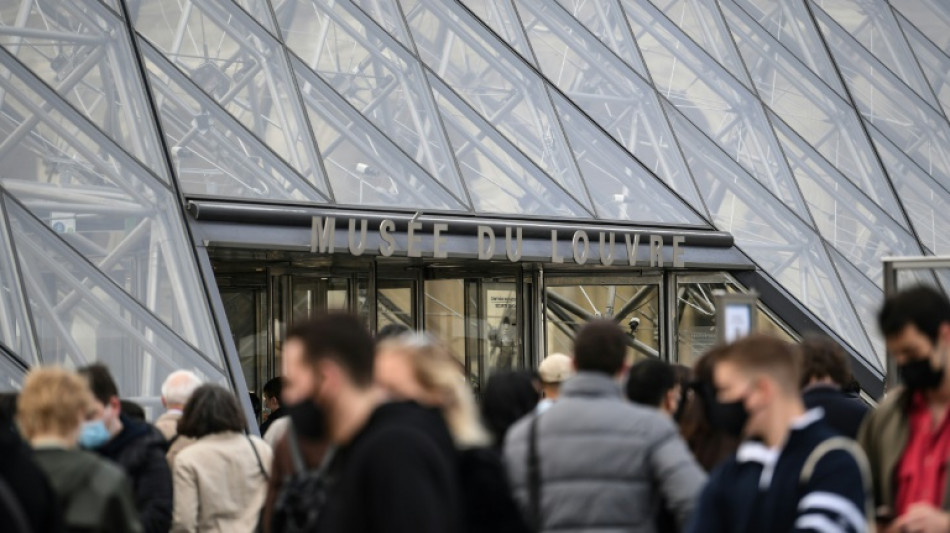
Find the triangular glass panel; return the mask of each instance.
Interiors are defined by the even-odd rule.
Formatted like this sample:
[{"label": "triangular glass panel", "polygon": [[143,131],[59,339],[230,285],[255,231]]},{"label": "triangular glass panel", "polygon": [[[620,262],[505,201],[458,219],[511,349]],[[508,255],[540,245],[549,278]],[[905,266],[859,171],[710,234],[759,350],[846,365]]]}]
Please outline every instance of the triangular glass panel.
[{"label": "triangular glass panel", "polygon": [[412,40],[403,18],[396,0],[352,0],[352,3],[359,7],[367,14],[382,28],[391,36],[397,40],[409,50],[413,50]]},{"label": "triangular glass panel", "polygon": [[[280,7],[281,28],[289,46],[310,69],[367,118],[390,139],[456,196],[462,199],[465,195],[460,178],[419,62],[359,9],[346,3],[324,0],[286,0]],[[313,130],[319,130],[323,125],[314,123]]]},{"label": "triangular glass panel", "polygon": [[589,200],[583,193],[583,185],[563,133],[545,89],[543,80],[493,33],[482,25],[472,14],[459,5],[438,0],[406,0],[401,3],[421,60],[472,108],[507,138],[587,209],[592,210]]},{"label": "triangular glass panel", "polygon": [[410,158],[370,124],[317,76],[299,61],[295,59],[293,65],[299,87],[314,128],[314,133],[335,198],[336,203],[363,206],[369,205],[446,210],[468,210],[467,206],[441,186]]},{"label": "triangular glass panel", "polygon": [[737,246],[763,270],[860,353],[872,353],[866,336],[817,234],[724,153],[676,109],[667,105],[672,125],[717,229],[732,233]]},{"label": "triangular glass panel", "polygon": [[945,187],[950,187],[950,125],[944,117],[906,86],[834,21],[820,9],[814,9],[816,17],[847,83],[855,103],[865,121],[875,126]]},{"label": "triangular glass panel", "polygon": [[647,69],[641,58],[636,42],[626,21],[619,3],[615,0],[557,0],[562,7],[585,27],[616,55],[622,59],[639,74],[645,78],[650,77]]},{"label": "triangular glass panel", "polygon": [[907,228],[889,183],[876,158],[856,111],[843,99],[835,93],[740,9],[728,0],[722,0],[721,5],[762,101],[784,121],[815,148],[844,175]]},{"label": "triangular glass panel", "polygon": [[187,0],[180,2],[146,2],[140,9],[135,22],[138,32],[152,42],[176,68],[186,75],[189,80],[240,122],[294,169],[322,192],[326,190],[308,125],[290,71],[285,52],[280,43],[242,10],[234,8],[230,0]]},{"label": "triangular glass panel", "polygon": [[560,7],[547,3],[517,0],[515,4],[537,58],[542,73],[588,115],[653,172],[694,206],[702,206],[678,147],[675,143],[655,92],[651,86],[589,33],[572,17]]},{"label": "triangular glass panel", "polygon": [[734,76],[751,88],[752,86],[724,20],[715,3],[711,2],[692,0],[649,0],[670,20],[698,44],[714,59]]},{"label": "triangular glass panel", "polygon": [[[171,371],[191,368],[210,381],[223,381],[224,370],[219,360],[213,360],[196,350],[76,254],[49,228],[13,202],[6,202],[13,230],[15,244],[36,326],[41,360],[46,365],[62,365],[73,368],[96,361],[106,363],[120,387],[123,397],[158,397],[163,380]],[[73,303],[66,309],[62,305],[66,300]]]},{"label": "triangular glass panel", "polygon": [[22,290],[21,283],[4,210],[0,207],[0,343],[14,352],[25,362],[31,365],[39,364],[33,334],[33,327],[30,320]]},{"label": "triangular glass panel", "polygon": [[776,118],[776,132],[801,190],[808,203],[814,221],[821,235],[865,275],[879,286],[883,286],[881,258],[887,256],[909,256],[920,255],[921,250],[915,238],[817,153],[802,139]]},{"label": "triangular glass panel", "polygon": [[889,4],[911,22],[946,54],[950,56],[950,34],[947,30],[950,25],[950,5],[943,0],[889,0]]},{"label": "triangular glass panel", "polygon": [[[47,2],[39,0],[24,0],[16,9],[0,10],[0,45],[28,68],[127,151],[144,163],[155,175],[168,182],[168,173],[131,47],[125,24],[97,0],[78,0],[66,2]],[[2,57],[0,61],[7,62],[10,58]]]},{"label": "triangular glass panel", "polygon": [[462,0],[462,3],[492,29],[495,34],[503,39],[523,57],[531,63],[535,63],[531,48],[524,35],[515,9],[510,0],[495,0],[488,2],[481,0]]},{"label": "triangular glass panel", "polygon": [[904,36],[903,32],[894,17],[892,9],[886,1],[848,0],[818,0],[816,3],[833,19],[904,83],[912,89],[931,106],[937,107],[936,101]]},{"label": "triangular glass panel", "polygon": [[646,0],[623,0],[627,16],[658,90],[727,153],[744,167],[764,186],[804,219],[808,217],[807,210],[765,116],[761,103],[746,87],[726,71],[668,19]]},{"label": "triangular glass panel", "polygon": [[232,0],[237,4],[246,12],[265,28],[275,36],[279,35],[269,4],[267,0]]},{"label": "triangular glass panel", "polygon": [[470,196],[476,212],[482,213],[530,215],[572,218],[590,218],[593,214],[586,210],[570,195],[551,179],[477,113],[466,105],[459,96],[433,75],[429,74],[428,79],[432,88]]},{"label": "triangular glass panel", "polygon": [[884,297],[882,289],[869,279],[862,275],[860,271],[839,253],[833,249],[829,249],[829,253],[838,271],[848,296],[857,312],[860,321],[873,349],[873,356],[869,353],[860,354],[864,360],[874,363],[874,367],[882,371],[887,367],[886,358],[886,350],[878,329],[876,313],[882,304]]},{"label": "triangular glass panel", "polygon": [[898,20],[929,83],[945,115],[950,114],[950,58],[902,15],[896,14]]},{"label": "triangular glass panel", "polygon": [[[842,97],[846,96],[840,77],[804,2],[793,2],[769,0],[733,0],[776,40],[798,59]],[[750,62],[746,59],[746,65],[751,66]]]},{"label": "triangular glass panel", "polygon": [[171,154],[176,174],[183,192],[190,195],[316,203],[326,203],[326,198],[309,183],[188,80],[153,48],[143,41],[142,49],[157,110]]},{"label": "triangular glass panel", "polygon": [[947,215],[950,211],[950,192],[937,183],[922,169],[880,132],[872,129],[871,133],[878,153],[894,184],[895,189],[906,211],[921,242],[932,252],[942,255],[950,254],[950,219]]},{"label": "triangular glass panel", "polygon": [[[10,71],[0,66],[0,88],[4,89],[0,112],[0,136],[14,141],[0,155],[0,165],[7,170],[0,175],[0,184],[9,195],[17,199],[36,217],[45,223],[115,283],[195,346],[209,354],[217,353],[218,346],[187,234],[183,225],[177,195],[163,183],[155,179],[132,157],[116,145],[22,67],[12,64]],[[56,300],[57,307],[68,310],[73,302]],[[27,134],[18,140],[11,133],[24,128]],[[52,104],[55,109],[45,110],[45,104]]]},{"label": "triangular glass panel", "polygon": [[579,111],[564,97],[553,93],[554,103],[563,123],[576,160],[591,196],[599,218],[646,224],[668,224],[707,225],[694,209],[677,197],[641,164]]}]

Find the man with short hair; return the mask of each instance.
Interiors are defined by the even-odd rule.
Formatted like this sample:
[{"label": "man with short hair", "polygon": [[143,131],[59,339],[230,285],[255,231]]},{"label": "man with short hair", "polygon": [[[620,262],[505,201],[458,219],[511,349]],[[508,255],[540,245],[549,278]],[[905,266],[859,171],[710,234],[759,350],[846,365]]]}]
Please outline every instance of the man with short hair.
[{"label": "man with short hair", "polygon": [[869,409],[867,405],[858,395],[844,392],[844,388],[851,382],[851,374],[847,357],[843,349],[831,339],[822,335],[811,335],[805,337],[799,346],[803,357],[802,388],[802,398],[807,409],[821,408],[824,413],[824,420],[831,428],[843,435],[853,439],[857,437],[859,428]]},{"label": "man with short hair", "polygon": [[122,467],[132,482],[135,502],[145,533],[167,533],[171,525],[173,504],[171,471],[165,457],[166,439],[156,428],[148,424],[132,420],[122,414],[120,405],[119,392],[109,371],[103,364],[94,364],[79,369],[79,374],[86,379],[94,396],[90,423],[85,424],[79,436],[79,444],[84,448],[92,450]]},{"label": "man with short hair", "polygon": [[629,370],[625,390],[627,398],[634,403],[656,409],[672,418],[678,410],[682,394],[681,386],[677,379],[676,371],[672,365],[659,359],[651,358],[646,358],[635,363]]},{"label": "man with short hair", "polygon": [[161,390],[161,401],[166,410],[155,422],[155,427],[161,432],[168,442],[168,451],[166,455],[170,465],[174,465],[174,459],[181,450],[195,441],[191,438],[178,435],[178,422],[181,418],[184,407],[194,391],[202,384],[201,379],[193,372],[186,370],[178,370],[170,374],[163,383]]},{"label": "man with short hair", "polygon": [[454,444],[440,412],[409,402],[384,402],[385,394],[374,385],[374,341],[356,317],[340,314],[329,314],[311,322],[291,328],[286,335],[287,342],[297,339],[303,346],[306,363],[313,375],[313,398],[326,414],[327,434],[336,450],[328,469],[329,493],[314,530],[354,533],[395,532],[440,533],[458,531],[461,524],[459,485]]},{"label": "man with short hair", "polygon": [[736,342],[717,353],[713,362],[713,376],[717,395],[713,423],[729,433],[746,438],[735,454],[714,471],[702,495],[689,531],[694,533],[822,531],[848,533],[866,533],[868,526],[868,488],[862,473],[865,456],[852,440],[837,436],[823,421],[820,409],[806,411],[799,393],[801,367],[798,355],[792,346],[773,337],[753,335]]},{"label": "man with short hair", "polygon": [[560,353],[554,353],[545,358],[540,364],[538,368],[538,373],[541,383],[542,398],[535,409],[540,413],[547,410],[559,398],[560,394],[561,384],[575,374],[573,361],[570,356]]},{"label": "man with short hair", "polygon": [[574,349],[574,364],[578,373],[562,385],[560,399],[544,413],[528,415],[513,426],[505,438],[504,454],[514,495],[535,531],[596,531],[655,532],[657,502],[662,498],[681,526],[688,520],[705,477],[668,417],[625,401],[619,382],[624,370],[629,337],[614,320],[595,320],[585,325],[576,335]]},{"label": "man with short hair", "polygon": [[265,435],[271,425],[287,414],[284,408],[284,402],[282,396],[284,381],[282,377],[278,376],[266,382],[262,390],[264,408],[268,415],[265,421],[261,424],[260,429],[261,435]]},{"label": "man with short hair", "polygon": [[868,415],[857,438],[868,455],[872,472],[879,525],[882,531],[942,532],[950,531],[950,480],[946,468],[950,445],[950,374],[947,370],[950,359],[950,301],[941,293],[931,288],[921,286],[902,291],[887,298],[878,316],[879,326],[885,339],[888,356],[895,360],[904,386],[891,390],[876,410]]}]

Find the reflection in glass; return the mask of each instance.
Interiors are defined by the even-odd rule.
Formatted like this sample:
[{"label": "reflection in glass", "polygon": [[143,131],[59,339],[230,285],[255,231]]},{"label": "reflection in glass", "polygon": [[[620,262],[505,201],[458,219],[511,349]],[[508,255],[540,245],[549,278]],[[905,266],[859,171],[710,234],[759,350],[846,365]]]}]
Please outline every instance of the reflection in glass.
[{"label": "reflection in glass", "polygon": [[559,353],[572,353],[574,338],[578,330],[588,321],[599,318],[614,318],[629,332],[628,362],[647,356],[660,357],[659,346],[661,315],[658,283],[633,284],[616,282],[612,280],[580,279],[564,279],[550,278],[545,287],[546,354]]},{"label": "reflection in glass", "polygon": [[399,325],[415,330],[414,303],[414,282],[410,280],[379,280],[376,297],[377,303],[377,331],[391,324]]}]

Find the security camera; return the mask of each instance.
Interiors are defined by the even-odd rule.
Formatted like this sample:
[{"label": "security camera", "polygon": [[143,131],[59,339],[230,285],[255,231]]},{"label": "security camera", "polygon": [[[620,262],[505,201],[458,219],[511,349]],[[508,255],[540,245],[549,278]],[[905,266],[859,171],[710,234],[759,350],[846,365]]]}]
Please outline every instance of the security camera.
[{"label": "security camera", "polygon": [[641,319],[637,317],[633,317],[628,321],[628,325],[631,334],[635,334],[637,330],[641,323]]}]

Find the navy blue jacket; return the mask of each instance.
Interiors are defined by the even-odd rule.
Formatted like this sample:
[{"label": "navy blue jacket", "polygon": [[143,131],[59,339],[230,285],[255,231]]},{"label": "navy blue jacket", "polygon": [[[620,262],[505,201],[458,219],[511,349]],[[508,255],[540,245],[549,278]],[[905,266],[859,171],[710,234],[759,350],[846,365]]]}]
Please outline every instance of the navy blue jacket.
[{"label": "navy blue jacket", "polygon": [[841,434],[852,439],[857,438],[858,431],[865,417],[869,411],[868,405],[857,396],[846,393],[836,386],[830,385],[815,385],[804,389],[802,396],[806,408],[811,409],[819,407],[824,411],[824,422]]},{"label": "navy blue jacket", "polygon": [[819,460],[810,479],[803,485],[801,481],[801,471],[811,452],[821,443],[837,434],[821,420],[821,410],[811,410],[794,425],[784,448],[771,451],[759,442],[747,441],[741,445],[736,454],[715,470],[702,494],[688,531],[692,533],[772,533],[813,531],[851,533],[865,533],[867,529],[865,509],[867,492],[862,482],[860,467],[852,454],[841,450],[830,451]]}]

